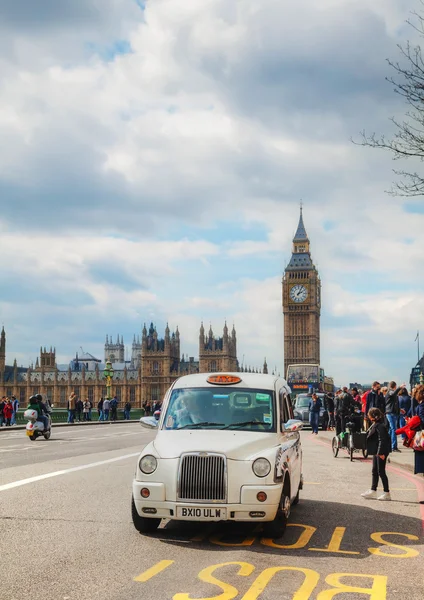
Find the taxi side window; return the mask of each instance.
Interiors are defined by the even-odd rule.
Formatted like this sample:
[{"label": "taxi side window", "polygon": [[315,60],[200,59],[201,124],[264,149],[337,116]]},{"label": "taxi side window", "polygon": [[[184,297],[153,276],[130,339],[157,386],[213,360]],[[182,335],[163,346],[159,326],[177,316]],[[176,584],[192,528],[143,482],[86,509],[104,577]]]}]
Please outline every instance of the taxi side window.
[{"label": "taxi side window", "polygon": [[285,390],[281,389],[279,393],[280,412],[281,418],[282,423],[285,423],[290,420],[290,413],[288,409],[287,399]]},{"label": "taxi side window", "polygon": [[294,419],[294,413],[292,401],[290,395],[287,395],[286,399],[288,408],[289,415],[289,419]]}]

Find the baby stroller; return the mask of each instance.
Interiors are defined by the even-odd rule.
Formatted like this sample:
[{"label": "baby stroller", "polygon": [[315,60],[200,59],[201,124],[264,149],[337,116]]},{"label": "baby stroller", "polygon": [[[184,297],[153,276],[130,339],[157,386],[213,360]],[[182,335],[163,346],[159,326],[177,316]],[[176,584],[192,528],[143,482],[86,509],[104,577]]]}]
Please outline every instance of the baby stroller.
[{"label": "baby stroller", "polygon": [[355,411],[346,419],[345,431],[342,432],[334,437],[332,441],[332,449],[334,458],[337,458],[340,449],[345,449],[349,455],[352,462],[353,460],[353,456],[355,452],[362,452],[363,457],[367,458],[368,454],[366,442],[367,442],[367,433],[361,431],[361,413]]}]

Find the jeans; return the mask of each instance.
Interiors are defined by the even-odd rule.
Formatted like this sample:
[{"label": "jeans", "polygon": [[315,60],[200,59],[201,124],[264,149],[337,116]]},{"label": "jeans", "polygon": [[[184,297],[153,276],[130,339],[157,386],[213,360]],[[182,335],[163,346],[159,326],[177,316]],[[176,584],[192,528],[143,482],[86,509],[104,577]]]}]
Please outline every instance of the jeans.
[{"label": "jeans", "polygon": [[102,421],[104,420],[103,417],[103,410],[100,410],[99,412],[99,416],[98,421]]},{"label": "jeans", "polygon": [[11,422],[11,425],[15,425],[16,423],[16,417],[17,411],[13,411]]},{"label": "jeans", "polygon": [[5,422],[5,419],[2,412],[0,412],[0,427],[2,427],[4,422]]},{"label": "jeans", "polygon": [[39,415],[38,417],[38,421],[42,422],[44,426],[44,431],[47,431],[49,428],[49,420],[46,415]]},{"label": "jeans", "polygon": [[103,413],[103,420],[105,421],[109,420],[109,409],[105,409]]},{"label": "jeans", "polygon": [[310,415],[310,422],[312,429],[313,433],[318,433],[319,421],[319,412],[311,412]]},{"label": "jeans", "polygon": [[[405,415],[402,415],[402,413],[399,417],[399,428],[405,427],[406,423]],[[406,435],[404,434],[402,434],[402,439],[406,439]]]},{"label": "jeans", "polygon": [[389,492],[389,486],[388,479],[385,471],[387,458],[386,456],[384,460],[375,455],[373,456],[372,479],[372,484],[371,489],[375,491],[377,490],[379,479],[380,478],[382,482],[384,492]]},{"label": "jeans", "polygon": [[124,419],[126,420],[130,420],[130,411],[126,409],[124,411]]},{"label": "jeans", "polygon": [[337,413],[336,416],[336,435],[338,435],[346,430],[346,415],[342,413]]},{"label": "jeans", "polygon": [[73,423],[74,421],[75,415],[75,411],[73,410],[68,410],[68,416],[67,423]]},{"label": "jeans", "polygon": [[89,419],[89,414],[88,412],[84,412],[83,415],[83,419],[84,421],[88,421]]},{"label": "jeans", "polygon": [[395,433],[396,430],[398,426],[398,418],[397,414],[389,413],[385,415],[390,427],[389,433],[391,438],[392,450],[398,449],[397,448],[397,437]]}]

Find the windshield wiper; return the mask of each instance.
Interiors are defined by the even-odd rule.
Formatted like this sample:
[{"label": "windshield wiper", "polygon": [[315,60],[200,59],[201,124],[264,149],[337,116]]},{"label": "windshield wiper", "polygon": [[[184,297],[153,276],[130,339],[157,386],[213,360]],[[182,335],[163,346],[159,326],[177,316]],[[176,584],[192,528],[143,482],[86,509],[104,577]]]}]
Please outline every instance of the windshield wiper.
[{"label": "windshield wiper", "polygon": [[252,420],[248,421],[230,424],[222,428],[223,429],[229,429],[232,427],[242,427],[246,425],[270,425],[270,423],[267,423],[263,421],[254,421]]},{"label": "windshield wiper", "polygon": [[184,429],[189,428],[197,428],[205,426],[220,426],[224,425],[223,423],[203,422],[199,423],[190,423],[181,427],[177,427],[176,430]]}]

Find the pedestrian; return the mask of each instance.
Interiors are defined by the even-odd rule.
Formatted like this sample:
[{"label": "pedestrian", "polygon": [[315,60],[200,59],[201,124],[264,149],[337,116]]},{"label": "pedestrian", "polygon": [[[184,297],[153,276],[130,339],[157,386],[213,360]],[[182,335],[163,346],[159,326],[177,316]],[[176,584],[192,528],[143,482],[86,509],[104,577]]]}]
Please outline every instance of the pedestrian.
[{"label": "pedestrian", "polygon": [[103,421],[105,421],[109,420],[110,404],[110,400],[107,398],[105,398],[103,402]]},{"label": "pedestrian", "polygon": [[103,402],[104,402],[103,398],[101,398],[97,405],[98,415],[99,416],[98,421],[102,421],[103,419]]},{"label": "pedestrian", "polygon": [[19,407],[19,402],[15,396],[12,396],[12,400],[13,412],[12,418],[11,425],[16,425],[16,420]]},{"label": "pedestrian", "polygon": [[83,403],[83,420],[88,422],[89,420],[90,403],[88,399],[86,399]]},{"label": "pedestrian", "polygon": [[3,411],[6,426],[11,426],[11,421],[13,413],[13,407],[12,402],[10,398],[8,398],[5,404]]},{"label": "pedestrian", "polygon": [[396,382],[390,381],[389,388],[385,396],[385,414],[389,428],[389,432],[391,440],[391,448],[392,452],[401,452],[399,448],[398,449],[396,430],[398,429],[400,412],[399,407],[398,394],[405,385],[404,384],[398,388]]},{"label": "pedestrian", "polygon": [[[421,430],[424,429],[424,385],[418,385],[414,390],[414,394],[413,399],[417,404],[415,411],[415,415],[419,417],[421,422]],[[424,451],[414,450],[414,474],[424,474]]]},{"label": "pedestrian", "polygon": [[330,392],[327,396],[327,405],[329,417],[329,429],[330,431],[334,430],[335,426],[335,422],[334,411],[335,410],[334,395]]},{"label": "pedestrian", "polygon": [[385,411],[385,401],[384,397],[381,392],[381,387],[380,382],[376,381],[372,384],[372,388],[369,392],[366,399],[366,406],[365,415],[368,415],[371,408],[378,408],[384,415]]},{"label": "pedestrian", "polygon": [[[378,408],[371,408],[368,414],[368,419],[372,423],[367,433],[367,448],[368,454],[373,456],[372,477],[372,484],[370,489],[361,496],[368,499],[377,499],[383,501],[390,501],[391,499],[388,480],[386,472],[386,464],[391,448],[391,440],[384,419],[384,414]],[[378,497],[377,493],[379,478],[383,485],[383,494]]]},{"label": "pedestrian", "polygon": [[349,415],[351,411],[353,402],[352,396],[348,392],[347,386],[342,388],[344,389],[338,391],[337,398],[335,403],[336,425],[336,436],[345,431],[346,427],[346,419]]},{"label": "pedestrian", "polygon": [[313,393],[309,405],[309,414],[310,422],[312,429],[312,434],[318,435],[320,411],[322,407],[322,404],[316,393]]},{"label": "pedestrian", "polygon": [[[400,391],[398,396],[399,408],[399,428],[403,428],[406,424],[406,417],[410,411],[412,403],[411,402],[411,398],[408,393],[407,387],[402,387]],[[406,439],[406,436],[403,432],[402,437],[404,439]]]},{"label": "pedestrian", "polygon": [[0,427],[2,427],[5,422],[4,411],[5,405],[6,407],[7,400],[5,396],[4,395],[1,399],[0,406]]},{"label": "pedestrian", "polygon": [[84,403],[83,402],[79,397],[76,401],[76,417],[79,423],[80,421],[81,423],[81,419],[83,411],[83,407]]},{"label": "pedestrian", "polygon": [[68,418],[67,422],[70,423],[74,423],[75,418],[76,402],[76,396],[74,392],[72,392],[69,397],[67,406],[68,410]]},{"label": "pedestrian", "polygon": [[368,423],[366,409],[368,395],[370,390],[366,390],[368,391],[363,392],[361,396],[361,409],[363,420],[363,427],[364,431],[367,431],[368,427]]},{"label": "pedestrian", "polygon": [[118,400],[115,395],[110,403],[111,417],[111,421],[116,421],[117,419],[117,414]]},{"label": "pedestrian", "polygon": [[124,419],[126,420],[130,420],[131,403],[129,402],[128,401],[125,405],[124,410]]},{"label": "pedestrian", "polygon": [[89,401],[89,407],[88,420],[91,421],[92,419],[92,415],[93,403],[90,399]]}]

